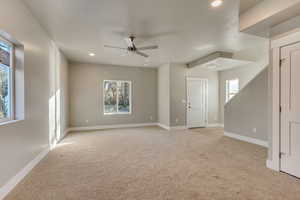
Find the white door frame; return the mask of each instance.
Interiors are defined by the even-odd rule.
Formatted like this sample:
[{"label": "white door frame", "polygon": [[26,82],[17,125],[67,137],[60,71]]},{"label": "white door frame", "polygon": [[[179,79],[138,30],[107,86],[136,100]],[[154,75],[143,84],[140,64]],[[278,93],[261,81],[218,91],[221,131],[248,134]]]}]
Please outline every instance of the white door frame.
[{"label": "white door frame", "polygon": [[209,82],[208,79],[204,78],[196,77],[188,77],[187,75],[186,80],[186,124],[187,128],[191,128],[188,125],[188,97],[189,99],[188,94],[189,96],[188,91],[188,86],[187,82],[190,80],[205,80],[207,83],[207,88],[205,96],[206,94],[206,104],[205,106],[206,110],[206,114],[205,119],[206,117],[205,123],[205,127],[209,126],[208,125],[208,103],[209,105],[208,100],[208,86]]},{"label": "white door frame", "polygon": [[271,98],[272,102],[271,115],[271,126],[269,127],[272,131],[271,136],[272,134],[272,141],[268,141],[272,144],[271,147],[272,153],[271,157],[267,162],[267,167],[274,170],[279,171],[281,170],[280,165],[280,126],[281,122],[280,117],[280,78],[281,48],[292,44],[300,42],[300,29],[292,32],[290,34],[286,34],[272,39],[271,42],[271,66],[269,70],[270,77],[272,77],[272,81],[269,88],[272,92]]}]

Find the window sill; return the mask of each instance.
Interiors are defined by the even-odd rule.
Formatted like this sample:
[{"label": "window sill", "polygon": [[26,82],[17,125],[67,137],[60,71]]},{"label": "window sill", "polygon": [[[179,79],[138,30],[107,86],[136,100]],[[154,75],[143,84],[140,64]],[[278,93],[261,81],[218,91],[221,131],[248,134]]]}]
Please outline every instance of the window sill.
[{"label": "window sill", "polygon": [[104,113],[104,116],[108,116],[117,115],[130,115],[133,113]]},{"label": "window sill", "polygon": [[16,123],[23,121],[24,120],[9,120],[11,121],[0,122],[0,127],[3,126],[4,126]]}]

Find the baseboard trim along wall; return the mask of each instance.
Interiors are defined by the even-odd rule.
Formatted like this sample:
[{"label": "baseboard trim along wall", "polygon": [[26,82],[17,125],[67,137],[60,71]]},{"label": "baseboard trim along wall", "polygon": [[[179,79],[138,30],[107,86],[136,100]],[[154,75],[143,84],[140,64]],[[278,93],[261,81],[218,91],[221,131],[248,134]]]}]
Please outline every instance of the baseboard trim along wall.
[{"label": "baseboard trim along wall", "polygon": [[[156,125],[164,129],[169,130],[184,130],[189,129],[185,126],[174,126],[172,127],[162,124],[159,123]],[[205,127],[208,128],[223,128],[224,126],[224,124],[219,124],[215,123],[217,124],[209,124]]]},{"label": "baseboard trim along wall", "polygon": [[273,161],[268,159],[266,162],[267,169],[268,168],[272,170],[278,171],[279,173],[280,170],[276,164],[275,165]]},{"label": "baseboard trim along wall", "polygon": [[68,129],[68,132],[81,131],[87,131],[100,130],[111,129],[128,128],[144,127],[149,126],[157,126],[157,123],[143,123],[139,124],[129,124],[113,125],[102,125],[98,126],[82,127],[72,127]]},{"label": "baseboard trim along wall", "polygon": [[170,127],[170,130],[185,130],[189,129],[185,126],[173,126],[175,127]]},{"label": "baseboard trim along wall", "polygon": [[224,135],[228,137],[232,138],[246,142],[258,145],[268,148],[268,142],[266,141],[261,140],[253,138],[247,137],[248,136],[243,136],[238,134],[226,132],[224,132]]},{"label": "baseboard trim along wall", "polygon": [[63,135],[61,136],[59,140],[55,140],[53,145],[52,143],[50,146],[50,151],[56,148],[56,145],[60,143],[67,135],[70,131],[68,127],[64,132],[63,130]]},{"label": "baseboard trim along wall", "polygon": [[157,123],[157,127],[158,126],[163,129],[167,130],[171,130],[171,127],[160,123]]},{"label": "baseboard trim along wall", "polygon": [[17,174],[12,178],[1,188],[0,189],[0,200],[3,200],[14,188],[18,183],[22,181],[22,180],[43,158],[49,153],[50,149],[48,148],[43,151],[31,161]]},{"label": "baseboard trim along wall", "polygon": [[213,124],[209,124],[208,123],[207,128],[223,128],[224,126],[224,124],[220,124],[217,123]]},{"label": "baseboard trim along wall", "polygon": [[169,130],[185,130],[188,128],[185,126],[178,126],[172,127],[159,123],[142,123],[140,124],[131,124],[113,125],[103,125],[99,126],[81,127],[72,127],[67,130],[68,134],[69,132],[84,131],[102,130],[108,129],[112,129],[127,128],[148,127],[146,126],[158,126],[162,128],[162,129]]},{"label": "baseboard trim along wall", "polygon": [[185,126],[172,126],[172,127],[159,123],[156,124],[156,125],[163,129],[170,131],[171,130],[184,130],[189,129]]},{"label": "baseboard trim along wall", "polygon": [[[113,125],[104,125],[98,126],[80,127],[72,127],[67,130],[67,132],[84,131],[101,130],[110,129],[129,128],[141,127],[152,126],[158,126],[166,130],[184,130],[189,129],[185,126],[174,126],[170,127],[170,126],[159,123],[143,123],[139,124],[131,124]],[[224,125],[222,124],[210,124],[206,127],[210,128],[215,127],[224,127]]]}]

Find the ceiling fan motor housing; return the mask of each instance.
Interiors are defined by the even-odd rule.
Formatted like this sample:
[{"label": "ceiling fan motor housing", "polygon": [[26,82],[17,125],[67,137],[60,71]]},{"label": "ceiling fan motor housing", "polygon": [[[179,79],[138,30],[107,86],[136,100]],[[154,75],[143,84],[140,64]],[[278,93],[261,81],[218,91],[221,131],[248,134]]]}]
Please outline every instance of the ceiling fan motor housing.
[{"label": "ceiling fan motor housing", "polygon": [[134,46],[132,47],[128,47],[128,51],[136,51],[138,49]]},{"label": "ceiling fan motor housing", "polygon": [[135,38],[136,37],[132,35],[128,38],[131,40],[132,46],[130,46],[128,47],[128,51],[137,51],[137,49],[134,43]]}]

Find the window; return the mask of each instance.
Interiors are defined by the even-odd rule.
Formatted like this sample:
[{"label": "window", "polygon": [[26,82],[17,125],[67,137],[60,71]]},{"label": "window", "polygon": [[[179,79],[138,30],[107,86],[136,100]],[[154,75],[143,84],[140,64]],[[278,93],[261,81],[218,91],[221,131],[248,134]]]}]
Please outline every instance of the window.
[{"label": "window", "polygon": [[236,95],[239,91],[239,79],[233,79],[231,80],[226,80],[226,102],[227,102]]},{"label": "window", "polygon": [[0,123],[8,121],[13,119],[13,100],[12,96],[13,92],[13,80],[12,82],[13,74],[13,53],[12,55],[13,49],[13,45],[0,38]]},{"label": "window", "polygon": [[108,115],[109,114],[131,114],[131,82],[129,81],[121,81],[109,80],[105,80],[104,83],[104,114]]}]

